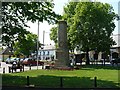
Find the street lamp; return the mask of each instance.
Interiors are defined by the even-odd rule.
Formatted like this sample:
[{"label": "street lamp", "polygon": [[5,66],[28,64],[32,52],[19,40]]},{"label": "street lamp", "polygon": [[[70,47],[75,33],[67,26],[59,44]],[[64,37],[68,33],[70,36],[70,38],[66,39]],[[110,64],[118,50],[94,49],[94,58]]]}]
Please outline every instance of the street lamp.
[{"label": "street lamp", "polygon": [[44,41],[45,35],[45,31],[43,29],[43,61],[44,59]]},{"label": "street lamp", "polygon": [[39,46],[39,19],[38,21],[38,32],[37,45],[37,71],[38,69],[38,58],[39,60],[38,56]]}]

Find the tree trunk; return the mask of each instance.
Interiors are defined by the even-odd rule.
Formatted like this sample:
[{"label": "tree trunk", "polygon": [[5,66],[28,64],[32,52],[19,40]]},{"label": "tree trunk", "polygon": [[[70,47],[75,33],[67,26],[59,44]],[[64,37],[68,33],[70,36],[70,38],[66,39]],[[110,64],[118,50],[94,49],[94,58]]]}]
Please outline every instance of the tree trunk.
[{"label": "tree trunk", "polygon": [[88,51],[89,52],[88,48],[86,51],[86,65],[90,65],[89,55]]},{"label": "tree trunk", "polygon": [[103,61],[104,63],[104,67],[105,65],[105,57]]}]

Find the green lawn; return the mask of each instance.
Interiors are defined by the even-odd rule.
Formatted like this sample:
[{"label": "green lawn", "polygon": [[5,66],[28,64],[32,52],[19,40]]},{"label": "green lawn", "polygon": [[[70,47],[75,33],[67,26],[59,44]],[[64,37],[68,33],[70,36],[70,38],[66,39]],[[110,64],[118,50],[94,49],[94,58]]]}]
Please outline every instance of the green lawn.
[{"label": "green lawn", "polygon": [[112,67],[104,66],[106,67],[98,66],[83,66],[78,70],[69,71],[61,70],[33,70],[19,73],[7,74],[3,74],[2,77],[3,77],[2,79],[3,85],[9,85],[22,86],[26,85],[26,77],[29,76],[30,78],[30,84],[32,84],[39,87],[47,87],[56,88],[60,87],[60,77],[63,77],[63,87],[68,88],[90,88],[94,87],[94,77],[97,77],[97,87],[102,88],[112,88],[119,87],[118,83],[120,78],[118,78],[118,75],[120,75],[120,72],[117,67]]}]

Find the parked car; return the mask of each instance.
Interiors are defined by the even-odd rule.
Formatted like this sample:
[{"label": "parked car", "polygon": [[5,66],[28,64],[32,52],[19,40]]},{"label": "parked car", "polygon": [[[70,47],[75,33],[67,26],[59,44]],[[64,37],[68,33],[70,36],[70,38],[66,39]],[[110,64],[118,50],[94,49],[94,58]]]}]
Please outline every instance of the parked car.
[{"label": "parked car", "polygon": [[13,62],[19,63],[18,62],[20,61],[18,60],[22,60],[20,58],[12,57],[11,58],[7,58],[6,60],[6,64],[13,64]]},{"label": "parked car", "polygon": [[15,60],[16,62],[16,57],[10,57],[12,58],[7,58],[6,60],[6,64],[12,64]]},{"label": "parked car", "polygon": [[[25,58],[22,63],[22,64],[27,65],[33,65],[31,66],[37,65],[37,61],[35,60],[30,59],[32,58]],[[38,61],[38,65],[44,65],[44,62],[40,61]]]}]

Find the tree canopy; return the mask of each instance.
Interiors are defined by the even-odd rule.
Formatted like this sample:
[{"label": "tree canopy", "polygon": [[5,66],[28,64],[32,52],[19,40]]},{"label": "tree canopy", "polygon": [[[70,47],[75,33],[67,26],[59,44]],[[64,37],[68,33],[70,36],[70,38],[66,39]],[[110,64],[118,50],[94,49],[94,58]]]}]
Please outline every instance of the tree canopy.
[{"label": "tree canopy", "polygon": [[[73,18],[72,20],[71,16],[72,18],[75,13],[75,10],[73,9],[75,9],[78,2],[69,2],[71,3],[66,5],[68,6],[64,7],[64,13],[62,17],[63,20],[67,21],[67,27],[68,25],[67,29],[67,33],[68,45],[70,51],[73,51],[75,47],[74,48],[75,44],[74,46],[75,43],[71,43],[72,41],[70,37],[70,32],[69,34],[70,27],[73,23]],[[57,45],[57,39],[58,33],[57,35],[58,30],[58,26],[51,28],[51,30],[50,39],[53,40],[56,45]],[[68,7],[69,7],[69,8],[68,9]]]},{"label": "tree canopy", "polygon": [[[89,2],[82,2],[77,5],[75,10],[75,14],[73,18],[74,23],[70,28],[71,33],[78,33],[76,34],[72,35],[71,39],[73,37],[78,45],[82,45],[82,50],[87,52],[88,55],[88,51],[92,50],[101,51],[109,51],[110,49],[110,45],[111,47],[114,43],[113,39],[109,36],[111,36],[113,31],[114,31],[115,26],[114,21],[116,15],[115,14],[113,11],[113,8],[108,4],[107,3],[105,4],[98,2],[93,3]],[[87,64],[89,64],[89,59],[87,54]],[[74,38],[75,37],[77,38]]]},{"label": "tree canopy", "polygon": [[106,3],[105,4],[98,2],[69,2],[64,8],[63,20],[67,20],[66,21],[68,25],[68,41],[71,48],[74,49],[77,47],[81,50],[86,52],[87,55],[86,56],[87,60],[86,64],[90,64],[89,63],[88,51],[93,50],[105,52],[107,52],[109,51],[111,46],[115,44],[111,36],[113,31],[114,31],[115,26],[114,21],[116,17],[116,14],[115,14],[112,6]]},{"label": "tree canopy", "polygon": [[[37,35],[30,33],[24,36],[25,37],[19,36],[18,40],[19,38],[19,40],[15,42],[15,45],[13,46],[14,52],[15,50],[14,54],[16,55],[20,55],[21,54],[27,56],[28,56],[32,53],[36,51],[37,51]],[[39,45],[40,47],[40,42]]]},{"label": "tree canopy", "polygon": [[55,5],[51,2],[2,2],[2,16],[3,14],[2,21],[2,39],[3,45],[12,46],[10,45],[14,44],[14,41],[18,40],[18,37],[24,34],[28,34],[30,32],[26,31],[25,27],[30,27],[27,24],[28,21],[30,21],[34,23],[35,22],[39,20],[40,22],[47,21],[48,21],[49,25],[51,23],[56,23],[58,18],[60,18],[60,15],[54,14],[56,13],[52,10],[54,6]]},{"label": "tree canopy", "polygon": [[[86,48],[91,47],[88,49],[95,49],[95,48],[99,49],[101,48],[97,48],[99,42],[100,46],[102,44],[104,44],[106,38],[108,39],[108,38],[110,39],[111,34],[115,27],[115,25],[113,21],[114,20],[114,16],[115,16],[114,12],[110,12],[112,11],[111,6],[110,6],[107,4],[97,3],[85,2],[83,3],[79,3],[76,8],[75,11],[76,11],[74,16],[73,18],[74,24],[70,27],[71,29],[70,28],[71,33],[73,33],[73,35],[71,36],[78,38],[79,36],[80,40],[77,39],[78,45],[81,44],[84,46],[83,49],[84,50],[86,50]],[[100,37],[104,35],[105,37]],[[109,43],[110,45],[113,43]],[[77,35],[75,34],[74,33],[77,33]],[[102,39],[104,40],[99,40]],[[76,39],[75,40],[76,42]]]}]

